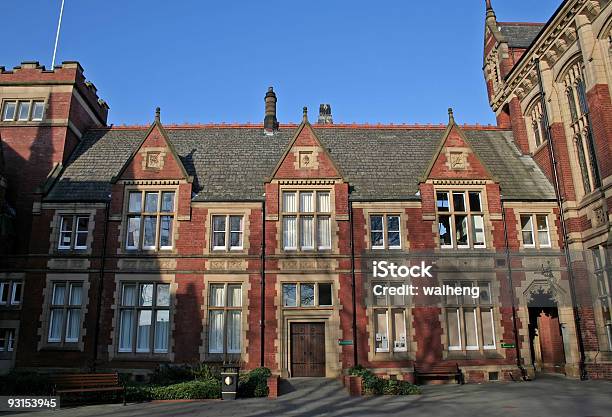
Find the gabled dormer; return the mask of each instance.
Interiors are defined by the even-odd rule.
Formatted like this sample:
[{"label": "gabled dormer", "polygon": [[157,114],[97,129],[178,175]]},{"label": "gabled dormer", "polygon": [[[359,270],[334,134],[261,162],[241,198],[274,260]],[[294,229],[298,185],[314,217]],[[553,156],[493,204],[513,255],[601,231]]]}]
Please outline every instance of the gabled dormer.
[{"label": "gabled dormer", "polygon": [[286,252],[306,253],[317,252],[338,252],[337,221],[348,219],[348,187],[339,168],[309,122],[306,108],[304,108],[303,120],[271,174],[266,186],[266,207],[268,219],[278,221],[278,250]]},{"label": "gabled dormer", "polygon": [[177,221],[189,219],[190,209],[192,177],[188,173],[160,121],[160,111],[157,107],[154,121],[145,134],[141,142],[136,148],[116,176],[112,178],[111,211],[115,219],[121,219],[121,228],[122,250],[127,251],[174,251]]}]

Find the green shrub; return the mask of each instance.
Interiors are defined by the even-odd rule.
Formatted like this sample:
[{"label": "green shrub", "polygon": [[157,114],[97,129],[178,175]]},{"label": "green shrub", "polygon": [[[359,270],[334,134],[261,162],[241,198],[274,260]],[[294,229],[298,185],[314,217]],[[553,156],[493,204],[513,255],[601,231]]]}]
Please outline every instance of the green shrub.
[{"label": "green shrub", "polygon": [[151,398],[158,400],[194,399],[206,399],[221,398],[221,385],[219,381],[211,379],[204,381],[191,381],[165,386],[155,386],[150,388],[151,392]]},{"label": "green shrub", "polygon": [[349,369],[349,375],[354,375],[362,378],[363,387],[366,394],[377,395],[406,395],[421,394],[419,387],[407,381],[403,381],[380,378],[370,371],[360,365],[359,365]]},{"label": "green shrub", "polygon": [[140,402],[149,401],[153,399],[152,386],[143,384],[129,384],[125,386],[126,392],[126,401],[131,402]]},{"label": "green shrub", "polygon": [[170,385],[182,382],[190,381],[195,379],[193,373],[192,368],[188,366],[172,366],[165,364],[158,366],[149,380],[152,385]]},{"label": "green shrub", "polygon": [[263,367],[261,368],[257,368],[247,373],[240,376],[238,390],[239,397],[267,397],[269,392],[267,384],[267,380],[271,375],[271,371],[267,368]]},{"label": "green shrub", "polygon": [[14,371],[0,378],[0,395],[50,395],[53,389],[53,386],[47,375],[31,372]]}]

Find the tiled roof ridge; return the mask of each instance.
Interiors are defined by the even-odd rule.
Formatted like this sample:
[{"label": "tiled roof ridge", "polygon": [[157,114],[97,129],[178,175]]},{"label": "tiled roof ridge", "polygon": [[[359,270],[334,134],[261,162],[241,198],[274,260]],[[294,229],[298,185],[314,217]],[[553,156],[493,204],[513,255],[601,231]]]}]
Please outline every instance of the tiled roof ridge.
[{"label": "tiled roof ridge", "polygon": [[545,26],[545,23],[539,22],[498,22],[498,25],[503,26],[541,26]]},{"label": "tiled roof ridge", "polygon": [[[336,123],[323,125],[315,124],[311,125],[316,129],[374,129],[397,130],[444,130],[448,126],[445,124],[391,124],[349,123]],[[163,124],[164,128],[168,130],[192,130],[209,128],[222,129],[250,129],[259,128],[263,130],[263,124],[247,123],[205,123],[201,124]],[[147,130],[151,125],[111,125],[111,126],[92,128],[93,131],[116,130]],[[458,126],[462,129],[467,130],[500,131],[508,131],[512,129],[503,128],[489,124],[485,125],[477,124],[463,124]],[[300,124],[292,123],[280,124],[279,129],[297,128]]]}]

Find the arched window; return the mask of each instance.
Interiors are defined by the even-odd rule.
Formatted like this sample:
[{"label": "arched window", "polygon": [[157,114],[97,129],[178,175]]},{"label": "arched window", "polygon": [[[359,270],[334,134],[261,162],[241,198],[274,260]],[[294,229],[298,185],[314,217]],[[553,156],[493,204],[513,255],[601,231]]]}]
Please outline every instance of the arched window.
[{"label": "arched window", "polygon": [[543,142],[547,140],[546,125],[544,120],[543,113],[541,98],[537,97],[533,102],[530,107],[527,113],[529,115],[531,123],[531,133],[532,133],[535,146],[537,149]]},{"label": "arched window", "polygon": [[573,137],[576,153],[580,168],[585,194],[590,192],[601,185],[600,179],[597,167],[597,162],[594,143],[589,120],[589,111],[585,87],[582,62],[575,62],[566,72],[563,81],[570,117],[569,122]]}]

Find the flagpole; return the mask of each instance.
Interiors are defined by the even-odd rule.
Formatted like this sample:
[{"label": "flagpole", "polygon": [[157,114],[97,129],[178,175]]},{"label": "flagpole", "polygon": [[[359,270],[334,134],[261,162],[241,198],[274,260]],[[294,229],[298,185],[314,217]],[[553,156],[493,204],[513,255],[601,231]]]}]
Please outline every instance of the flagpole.
[{"label": "flagpole", "polygon": [[51,70],[54,70],[55,64],[56,54],[58,43],[61,25],[62,21],[64,6],[64,1],[66,0],[62,0],[59,19],[56,35],[54,48],[52,61]]}]

